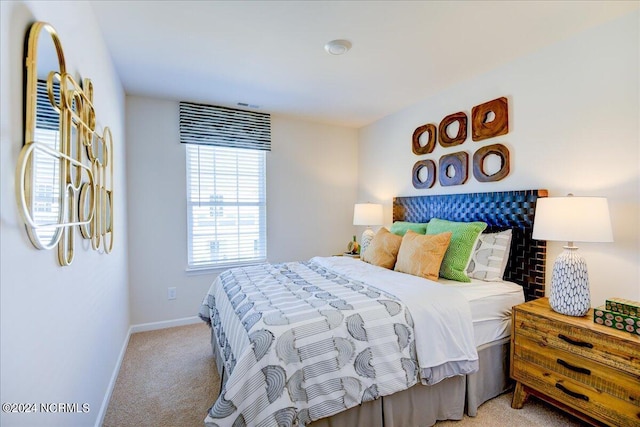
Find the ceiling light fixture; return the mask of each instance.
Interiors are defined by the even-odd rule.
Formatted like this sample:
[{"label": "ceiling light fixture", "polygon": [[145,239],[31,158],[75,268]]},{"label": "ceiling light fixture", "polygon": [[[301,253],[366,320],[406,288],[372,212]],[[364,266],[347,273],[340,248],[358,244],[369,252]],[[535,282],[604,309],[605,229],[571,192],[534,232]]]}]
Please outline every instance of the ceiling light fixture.
[{"label": "ceiling light fixture", "polygon": [[351,42],[347,40],[341,39],[336,39],[338,40],[333,40],[327,43],[324,47],[326,51],[330,54],[335,55],[341,55],[349,51],[352,46]]}]

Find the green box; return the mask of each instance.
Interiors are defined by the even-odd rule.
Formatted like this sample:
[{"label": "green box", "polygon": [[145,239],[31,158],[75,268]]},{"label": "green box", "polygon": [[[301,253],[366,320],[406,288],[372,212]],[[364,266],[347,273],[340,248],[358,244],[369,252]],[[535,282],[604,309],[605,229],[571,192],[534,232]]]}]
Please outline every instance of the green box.
[{"label": "green box", "polygon": [[598,324],[625,331],[638,335],[640,335],[640,317],[626,315],[621,313],[608,310],[606,305],[594,308],[594,322]]},{"label": "green box", "polygon": [[640,317],[640,302],[619,298],[611,298],[607,299],[605,305],[607,310],[620,313],[626,315],[636,317]]}]

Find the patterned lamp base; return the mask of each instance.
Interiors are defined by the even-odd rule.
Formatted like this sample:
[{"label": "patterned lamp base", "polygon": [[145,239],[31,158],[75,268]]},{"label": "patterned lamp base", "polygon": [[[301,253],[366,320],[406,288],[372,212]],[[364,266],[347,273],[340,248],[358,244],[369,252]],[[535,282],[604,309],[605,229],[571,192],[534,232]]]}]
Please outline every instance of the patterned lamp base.
[{"label": "patterned lamp base", "polygon": [[564,250],[556,259],[553,267],[551,289],[549,303],[552,309],[559,313],[572,316],[582,316],[586,315],[590,307],[590,298],[589,283],[586,262],[578,252],[576,246],[564,246]]},{"label": "patterned lamp base", "polygon": [[373,230],[369,227],[367,227],[363,233],[361,239],[361,245],[360,252],[361,258],[374,236],[374,234]]}]

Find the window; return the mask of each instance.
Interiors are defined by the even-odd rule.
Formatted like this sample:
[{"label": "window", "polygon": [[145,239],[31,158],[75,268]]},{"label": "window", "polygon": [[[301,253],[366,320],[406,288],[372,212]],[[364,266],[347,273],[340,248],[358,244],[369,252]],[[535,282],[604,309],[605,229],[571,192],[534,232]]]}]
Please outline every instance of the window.
[{"label": "window", "polygon": [[[186,143],[188,247],[188,269],[227,267],[234,265],[262,262],[266,261],[266,152],[270,147],[269,115],[196,104],[180,103],[180,120],[181,142]],[[269,140],[266,146],[261,145],[255,135],[255,121],[249,120],[251,133],[246,132],[247,124],[243,113],[267,116],[266,126]],[[233,120],[229,120],[229,112],[233,113]],[[246,131],[239,134],[234,134],[239,129]],[[222,143],[219,136],[224,133]],[[237,124],[238,118],[242,124]]]},{"label": "window", "polygon": [[[60,159],[37,149],[33,153],[33,161],[31,184],[33,189],[31,193],[32,197],[31,201],[33,220],[40,225],[59,223],[60,208]],[[60,128],[59,115],[54,109],[49,98],[46,81],[38,80],[36,84],[37,90],[36,102],[37,106],[37,112],[34,133],[34,140],[54,150],[59,152],[59,134]],[[42,242],[51,242],[58,228],[54,227],[43,227],[38,230],[38,236]],[[54,99],[55,103],[60,103],[59,84],[54,83],[53,88]]]},{"label": "window", "polygon": [[266,208],[265,185],[265,151],[209,146],[187,145],[187,196],[189,247],[188,259],[189,267],[193,268],[250,262],[261,262],[266,260]]}]

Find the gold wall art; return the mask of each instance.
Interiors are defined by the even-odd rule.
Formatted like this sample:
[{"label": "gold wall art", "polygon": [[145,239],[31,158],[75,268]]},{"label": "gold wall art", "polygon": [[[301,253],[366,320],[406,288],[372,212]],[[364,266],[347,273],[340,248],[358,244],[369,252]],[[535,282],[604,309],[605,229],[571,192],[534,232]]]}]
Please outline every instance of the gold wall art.
[{"label": "gold wall art", "polygon": [[73,262],[77,230],[82,238],[89,240],[92,249],[105,253],[111,253],[114,240],[114,214],[113,145],[111,130],[106,126],[100,134],[96,128],[96,115],[93,103],[93,84],[88,78],[80,84],[68,73],[60,40],[54,28],[45,22],[36,22],[29,29],[26,42],[25,74],[26,80],[24,110],[25,117],[24,144],[19,156],[16,174],[16,188],[17,204],[29,238],[36,248],[46,250],[57,247],[59,265],[68,266]]}]

